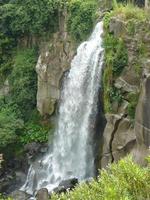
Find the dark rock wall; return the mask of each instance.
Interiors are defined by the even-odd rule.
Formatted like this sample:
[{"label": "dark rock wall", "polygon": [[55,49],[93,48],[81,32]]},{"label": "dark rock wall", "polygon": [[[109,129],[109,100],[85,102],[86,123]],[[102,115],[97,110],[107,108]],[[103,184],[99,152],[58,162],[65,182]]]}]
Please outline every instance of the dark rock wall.
[{"label": "dark rock wall", "polygon": [[[133,155],[135,161],[142,165],[146,165],[145,157],[150,155],[150,66],[149,55],[150,49],[149,40],[147,36],[149,33],[148,29],[145,28],[150,26],[148,21],[144,24],[135,22],[135,31],[134,35],[130,35],[127,31],[127,23],[123,20],[116,17],[112,17],[110,24],[110,32],[116,37],[121,37],[125,42],[128,53],[128,64],[123,71],[120,76],[116,79],[114,84],[116,88],[121,89],[124,95],[123,97],[124,99],[120,106],[113,110],[113,112],[105,114],[107,122],[103,135],[103,148],[100,154],[99,168],[106,167],[110,163],[116,161],[129,154]],[[129,94],[135,94],[139,92],[140,96],[137,105],[134,121],[128,115],[127,108],[130,102],[127,98]],[[145,53],[143,55],[141,59],[139,56],[139,44],[142,43],[145,49]],[[135,64],[139,60],[141,72],[137,73],[135,68]],[[110,105],[115,108],[115,105]]]}]

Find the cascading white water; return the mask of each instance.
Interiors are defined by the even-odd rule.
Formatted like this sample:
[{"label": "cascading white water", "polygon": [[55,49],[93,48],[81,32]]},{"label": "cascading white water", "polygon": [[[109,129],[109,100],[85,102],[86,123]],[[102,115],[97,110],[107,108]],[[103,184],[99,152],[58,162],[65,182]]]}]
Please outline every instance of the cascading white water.
[{"label": "cascading white water", "polygon": [[103,30],[103,25],[101,21],[96,26],[91,36],[88,41],[82,43],[77,50],[77,54],[72,61],[70,70],[67,76],[66,76],[61,94],[58,122],[58,126],[55,133],[53,144],[53,150],[48,152],[46,156],[33,163],[30,167],[25,185],[20,189],[32,194],[34,191],[44,187],[47,187],[49,191],[56,187],[62,181],[73,177],[77,177],[81,181],[87,178],[94,176],[94,159],[92,146],[92,142],[94,131],[94,126],[96,118],[98,98],[103,60],[102,36]]}]

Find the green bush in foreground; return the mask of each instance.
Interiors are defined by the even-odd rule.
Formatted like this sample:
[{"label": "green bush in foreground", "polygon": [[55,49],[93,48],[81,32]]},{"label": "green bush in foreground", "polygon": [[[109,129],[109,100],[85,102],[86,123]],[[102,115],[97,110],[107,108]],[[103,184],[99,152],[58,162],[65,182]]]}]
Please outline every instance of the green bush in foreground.
[{"label": "green bush in foreground", "polygon": [[115,164],[110,165],[107,170],[103,170],[102,169],[101,174],[98,178],[98,181],[93,180],[90,184],[83,184],[79,186],[72,191],[65,194],[60,195],[54,195],[52,196],[52,200],[146,200],[150,199],[150,167],[143,168],[139,166],[132,161],[131,157],[128,157],[124,159]]}]

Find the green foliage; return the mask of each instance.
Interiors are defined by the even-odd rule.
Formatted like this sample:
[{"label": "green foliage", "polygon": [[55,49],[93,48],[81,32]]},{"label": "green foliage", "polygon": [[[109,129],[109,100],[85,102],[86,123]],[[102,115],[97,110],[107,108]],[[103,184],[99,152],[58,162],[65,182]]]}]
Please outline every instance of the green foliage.
[{"label": "green foliage", "polygon": [[[105,14],[104,19],[105,37],[104,35],[105,58],[105,64],[106,64],[103,77],[104,93],[105,112],[111,112],[111,105],[114,99],[117,99],[117,101],[123,98],[123,96],[120,91],[117,91],[114,86],[114,83],[117,77],[119,77],[125,67],[128,66],[128,54],[127,49],[124,42],[126,38],[122,34],[120,37],[116,37],[111,33],[109,32],[109,28],[110,22],[113,17],[117,18],[124,22],[124,26],[126,23],[126,36],[130,37],[134,37],[136,28],[141,26],[141,30],[144,32],[149,31],[143,26],[142,26],[145,21],[145,25],[150,17],[149,13],[143,9],[140,8],[130,3],[126,4],[126,0],[122,5],[122,1],[113,1],[113,10]],[[143,59],[148,57],[148,48],[146,44],[141,40],[137,44],[137,49],[135,45],[135,51],[138,58],[133,64],[133,67],[137,77],[141,77]],[[128,107],[128,113],[132,120],[135,114],[135,110],[137,99],[133,99],[133,104],[129,101],[130,103]],[[115,93],[114,91],[115,88]]]},{"label": "green foliage", "polygon": [[69,17],[68,22],[68,30],[71,34],[75,40],[79,41],[83,40],[88,36],[92,29],[95,21],[96,20],[97,2],[96,0],[71,0],[68,4]]},{"label": "green foliage", "polygon": [[55,28],[58,24],[57,22],[58,20],[57,5],[57,1],[49,0],[44,0],[40,1],[36,0],[23,0],[25,1],[19,0],[15,0],[17,1],[10,1],[1,6],[0,9],[1,16],[0,21],[2,25],[2,30],[4,33],[11,34],[14,36],[21,36],[22,34],[27,35],[38,34],[42,34],[46,32],[47,31],[54,32]]},{"label": "green foliage", "polygon": [[33,121],[32,113],[36,106],[37,79],[37,76],[35,71],[35,67],[37,59],[36,51],[33,49],[20,49],[19,51],[15,52],[15,56],[13,58],[11,68],[11,72],[9,76],[9,80],[11,88],[10,95],[0,99],[0,129],[0,148],[3,149],[9,144],[13,144],[17,141],[18,144],[20,140],[20,145],[24,144],[28,142],[42,142],[47,141],[47,136],[48,130],[42,126],[41,126],[39,121]]},{"label": "green foliage", "polygon": [[121,38],[117,38],[112,35],[113,34],[107,33],[106,32],[104,39],[105,56],[105,60],[106,66],[111,67],[112,69],[112,73],[114,77],[118,77],[121,73],[123,70],[126,65],[127,67],[128,61],[128,56],[126,47],[123,40]]},{"label": "green foliage", "polygon": [[112,67],[110,66],[111,67],[107,67],[104,69],[103,78],[103,82],[104,96],[103,94],[104,98],[104,109],[106,113],[111,111],[111,110],[110,96],[109,95],[112,88]]},{"label": "green foliage", "polygon": [[0,195],[0,200],[14,200],[10,197],[4,197],[1,193]]},{"label": "green foliage", "polygon": [[138,21],[145,21],[149,19],[149,13],[145,10],[134,5],[130,3],[126,4],[117,4],[117,6],[115,6],[113,11],[111,12],[113,12],[113,16],[117,16],[125,20],[136,19]]},{"label": "green foliage", "polygon": [[114,49],[113,47],[114,52],[113,63],[113,73],[114,77],[118,77],[121,73],[123,71],[124,67],[126,67],[128,63],[128,57],[127,50],[125,46],[124,42],[120,37],[117,41],[116,39],[116,44]]},{"label": "green foliage", "polygon": [[138,53],[140,57],[141,58],[146,55],[147,51],[146,47],[146,43],[145,45],[142,41],[139,41],[138,46]]},{"label": "green foliage", "polygon": [[20,140],[22,144],[25,144],[33,142],[37,142],[42,143],[47,142],[49,137],[53,137],[54,129],[54,124],[48,121],[48,119],[44,121],[40,115],[36,110],[33,110],[32,114],[31,112],[31,117],[29,119],[25,124],[24,129],[24,131],[20,137]]},{"label": "green foliage", "polygon": [[128,116],[132,119],[134,119],[135,115],[136,108],[139,98],[139,93],[134,93],[136,94],[132,93],[128,95],[128,100],[129,104],[127,109],[128,113]]},{"label": "green foliage", "polygon": [[3,148],[10,144],[14,143],[17,139],[18,138],[18,134],[20,134],[24,126],[24,124],[22,120],[18,118],[18,111],[17,111],[15,106],[11,106],[3,104],[0,109],[0,148]]},{"label": "green foliage", "polygon": [[2,33],[0,33],[0,74],[1,80],[4,76],[5,77],[10,74],[11,68],[11,57],[12,51],[15,45],[15,42],[13,38],[8,37]]},{"label": "green foliage", "polygon": [[109,97],[110,95],[110,100],[111,102],[109,103],[112,103],[116,101],[119,103],[117,104],[121,104],[123,99],[123,96],[121,90],[120,90],[113,86],[110,91]]},{"label": "green foliage", "polygon": [[29,117],[29,113],[32,111],[36,104],[36,100],[37,82],[37,76],[35,71],[35,67],[37,58],[36,53],[34,49],[22,49],[24,50],[19,50],[16,54],[13,60],[13,67],[12,72],[9,78],[10,79],[11,91],[12,101],[16,103],[19,107],[20,111],[22,112],[23,116],[25,119]]},{"label": "green foliage", "polygon": [[121,74],[125,66],[127,66],[128,62],[128,57],[127,50],[123,41],[121,38],[116,38],[111,34],[106,32],[108,31],[107,29],[109,21],[109,16],[107,15],[104,22],[106,29],[105,37],[104,38],[105,58],[105,68],[103,76],[104,95],[105,111],[106,112],[110,112],[111,110],[111,103],[115,100],[119,101],[119,104],[122,97],[122,96],[119,90],[118,92],[115,87],[113,85],[114,80]]},{"label": "green foliage", "polygon": [[130,19],[132,20],[128,20],[127,25],[127,31],[129,35],[133,36],[135,33],[135,25],[136,23],[134,19]]},{"label": "green foliage", "polygon": [[25,124],[25,129],[23,135],[22,133],[20,140],[21,138],[21,143],[24,144],[30,143],[33,142],[38,142],[43,143],[48,141],[48,129],[47,129],[43,126],[39,124],[31,122],[29,122]]},{"label": "green foliage", "polygon": [[104,17],[103,20],[104,25],[104,29],[107,30],[109,29],[110,21],[112,16],[112,12],[106,12]]},{"label": "green foliage", "polygon": [[115,10],[118,6],[118,4],[117,0],[113,0],[113,7]]},{"label": "green foliage", "polygon": [[115,164],[110,165],[107,170],[102,170],[100,175],[98,179],[98,181],[93,180],[91,183],[87,184],[82,184],[76,188],[72,191],[67,193],[67,194],[58,195],[54,195],[52,196],[52,200],[103,200],[138,200],[136,199],[145,200],[150,198],[149,190],[150,192],[150,169],[149,167],[145,168],[143,168],[139,166],[132,161],[131,157],[128,157],[124,159]]}]

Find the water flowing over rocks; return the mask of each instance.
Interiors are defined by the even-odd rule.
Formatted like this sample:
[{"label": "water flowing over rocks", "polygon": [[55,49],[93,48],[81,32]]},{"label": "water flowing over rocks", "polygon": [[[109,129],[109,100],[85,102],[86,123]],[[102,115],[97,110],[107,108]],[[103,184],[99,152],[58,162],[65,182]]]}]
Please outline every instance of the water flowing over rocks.
[{"label": "water flowing over rocks", "polygon": [[[20,189],[30,194],[33,194],[35,190],[38,190],[42,188],[46,188],[51,191],[58,186],[62,187],[59,182],[76,177],[81,181],[94,176],[95,174],[95,169],[93,149],[93,145],[96,129],[96,118],[99,110],[98,106],[101,77],[103,62],[103,52],[102,41],[103,25],[101,21],[96,26],[90,38],[78,47],[77,54],[71,62],[71,68],[64,80],[60,98],[59,114],[58,119],[58,125],[56,129],[53,144],[53,149],[40,159],[36,160],[31,165],[28,172],[27,179],[24,186]],[[40,70],[42,66],[42,71],[45,72],[49,68],[39,59],[37,69]],[[66,186],[64,187],[73,187],[67,182],[63,182]],[[55,79],[54,84],[59,82]],[[58,77],[56,73],[54,77]],[[48,56],[48,52],[47,54],[44,56]],[[46,74],[42,75],[46,77]],[[45,85],[48,85],[47,81]]]}]

